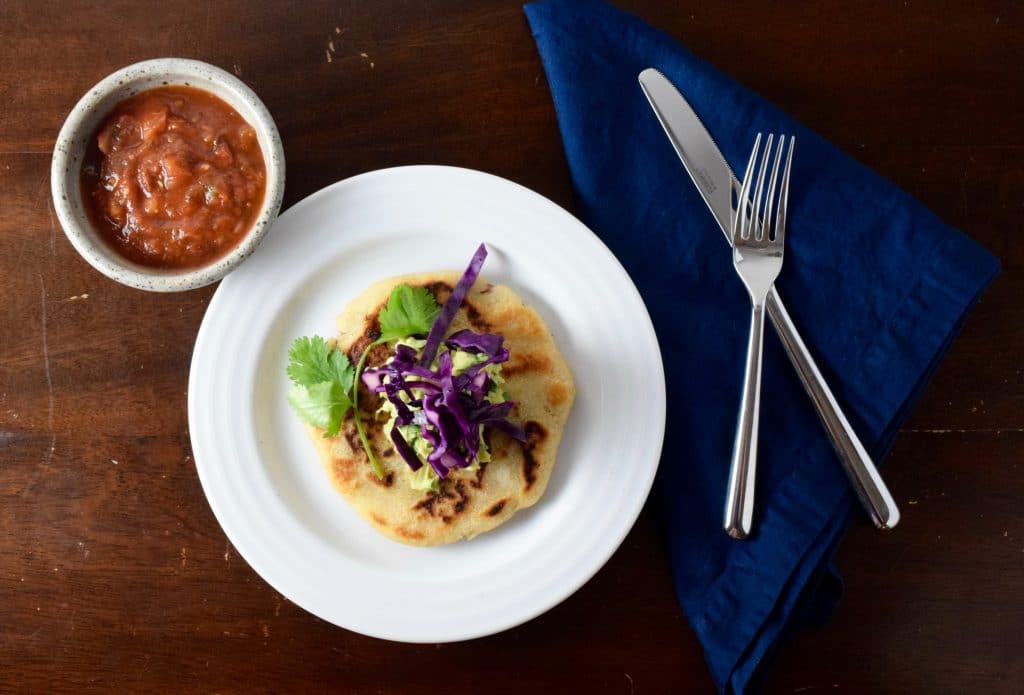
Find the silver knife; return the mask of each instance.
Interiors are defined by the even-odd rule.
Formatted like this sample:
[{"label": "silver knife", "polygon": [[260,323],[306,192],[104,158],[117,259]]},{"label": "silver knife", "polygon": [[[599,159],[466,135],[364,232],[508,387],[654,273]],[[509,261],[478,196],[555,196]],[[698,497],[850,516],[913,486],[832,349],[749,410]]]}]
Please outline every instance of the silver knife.
[{"label": "silver knife", "polygon": [[[859,499],[877,527],[886,529],[894,527],[900,519],[900,513],[887,487],[821,374],[774,287],[768,295],[767,306],[769,316],[799,377],[816,408],[842,464]],[[656,115],[684,166],[722,230],[728,243],[734,211],[732,207],[733,191],[738,191],[740,184],[715,142],[689,104],[674,86],[657,69],[649,68],[639,73],[639,82]]]}]

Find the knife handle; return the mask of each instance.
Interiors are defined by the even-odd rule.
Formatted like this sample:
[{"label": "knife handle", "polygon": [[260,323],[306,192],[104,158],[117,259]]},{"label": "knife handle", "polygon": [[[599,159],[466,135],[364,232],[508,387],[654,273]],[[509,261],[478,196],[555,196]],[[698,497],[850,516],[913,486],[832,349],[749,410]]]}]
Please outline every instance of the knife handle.
[{"label": "knife handle", "polygon": [[825,427],[847,475],[858,497],[877,528],[888,529],[895,527],[900,518],[900,513],[890,493],[875,466],[840,407],[809,352],[774,286],[767,296],[768,314],[793,364]]}]

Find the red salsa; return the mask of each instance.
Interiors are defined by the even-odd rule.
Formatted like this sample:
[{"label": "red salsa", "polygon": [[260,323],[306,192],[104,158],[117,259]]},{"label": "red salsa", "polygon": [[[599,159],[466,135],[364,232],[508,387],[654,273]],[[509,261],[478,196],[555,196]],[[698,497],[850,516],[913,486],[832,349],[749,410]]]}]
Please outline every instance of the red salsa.
[{"label": "red salsa", "polygon": [[146,266],[180,269],[202,266],[225,254],[243,238],[259,213],[264,198],[266,171],[255,129],[224,101],[206,91],[182,85],[150,89],[119,103],[101,125],[86,154],[81,177],[83,201],[94,226],[112,247],[131,260]]}]

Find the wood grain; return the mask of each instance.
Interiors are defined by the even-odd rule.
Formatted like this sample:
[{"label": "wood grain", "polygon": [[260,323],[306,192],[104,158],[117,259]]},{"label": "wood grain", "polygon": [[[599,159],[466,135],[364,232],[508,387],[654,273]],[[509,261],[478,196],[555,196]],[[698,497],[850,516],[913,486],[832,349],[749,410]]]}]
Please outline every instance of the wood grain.
[{"label": "wood grain", "polygon": [[[65,239],[49,205],[48,165],[53,141],[68,110],[89,86],[116,68],[141,59],[172,55],[200,58],[232,70],[262,95],[280,127],[289,163],[285,206],[342,177],[391,165],[432,162],[478,168],[521,182],[573,210],[572,191],[547,85],[519,3],[454,1],[341,3],[35,2],[9,0],[0,11],[0,181],[0,543],[0,692],[201,692],[514,693],[537,691],[615,693],[709,692],[713,689],[698,644],[676,605],[659,539],[646,512],[613,560],[575,596],[529,624],[483,640],[449,645],[402,645],[366,638],[325,624],[289,603],[263,582],[227,543],[203,496],[190,455],[185,388],[193,341],[213,288],[166,296],[137,292],[108,281],[83,263]],[[1024,692],[1024,521],[1019,502],[1024,495],[1023,253],[1015,242],[1024,208],[1023,12],[1015,2],[915,3],[872,0],[844,8],[809,2],[748,6],[632,0],[623,4],[674,35],[692,50],[771,99],[988,246],[1005,269],[968,322],[884,466],[905,515],[900,529],[883,536],[856,519],[837,558],[848,590],[833,622],[798,634],[768,676],[769,692]]]}]

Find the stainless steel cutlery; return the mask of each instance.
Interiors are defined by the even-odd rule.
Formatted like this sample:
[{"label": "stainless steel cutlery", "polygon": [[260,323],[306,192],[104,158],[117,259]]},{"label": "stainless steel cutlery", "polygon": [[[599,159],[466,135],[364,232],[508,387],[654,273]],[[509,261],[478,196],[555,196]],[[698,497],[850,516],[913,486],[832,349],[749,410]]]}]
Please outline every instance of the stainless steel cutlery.
[{"label": "stainless steel cutlery", "polygon": [[[774,287],[765,297],[765,308],[804,387],[814,404],[842,464],[861,503],[879,528],[891,528],[899,522],[900,513],[884,482],[828,386]],[[738,197],[741,186],[716,144],[686,100],[659,71],[649,68],[640,73],[639,82],[655,113],[687,171],[728,240],[732,243],[732,225],[737,212],[733,205],[734,196]]]},{"label": "stainless steel cutlery", "polygon": [[778,145],[773,149],[774,136],[769,134],[762,154],[760,150],[761,138],[759,133],[755,141],[739,196],[732,226],[733,261],[736,271],[748,291],[751,301],[751,319],[745,372],[725,508],[724,527],[730,536],[740,539],[748,537],[752,528],[759,422],[761,371],[766,299],[783,265],[786,214],[794,141],[791,137],[780,184],[779,177],[785,143],[785,136],[778,136]]}]

